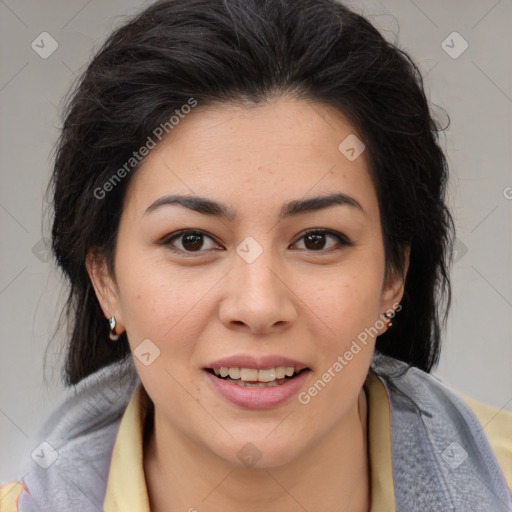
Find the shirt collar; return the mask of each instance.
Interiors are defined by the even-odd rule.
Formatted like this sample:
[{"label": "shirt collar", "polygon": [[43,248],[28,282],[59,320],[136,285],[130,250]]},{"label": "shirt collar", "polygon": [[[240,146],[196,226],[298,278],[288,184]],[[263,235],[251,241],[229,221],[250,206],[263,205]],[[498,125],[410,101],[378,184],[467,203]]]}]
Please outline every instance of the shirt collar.
[{"label": "shirt collar", "polygon": [[[145,479],[143,460],[143,420],[141,416],[141,385],[139,383],[123,415],[113,451],[103,510],[107,512],[122,512],[128,510],[136,512],[150,512],[149,501]],[[371,512],[395,512],[395,501],[391,459],[391,440],[388,396],[384,386],[376,376],[369,371],[364,387],[367,393],[368,405],[368,427],[371,486]]]},{"label": "shirt collar", "polygon": [[396,509],[392,468],[391,445],[390,416],[390,410],[387,392],[382,382],[373,373],[369,372],[364,385],[367,392],[368,404],[368,420],[369,430],[368,435],[370,458],[371,492],[371,512],[395,512]]},{"label": "shirt collar", "polygon": [[141,416],[141,383],[139,383],[126,409],[122,418],[113,451],[103,508],[104,512],[122,512],[128,510],[136,512],[150,512],[149,501],[145,479],[143,460],[143,424]]}]

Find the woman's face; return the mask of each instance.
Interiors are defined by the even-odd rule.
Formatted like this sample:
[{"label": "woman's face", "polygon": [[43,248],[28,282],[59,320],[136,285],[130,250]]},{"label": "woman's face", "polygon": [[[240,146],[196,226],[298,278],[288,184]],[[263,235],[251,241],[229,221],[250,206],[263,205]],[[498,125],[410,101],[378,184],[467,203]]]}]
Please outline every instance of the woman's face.
[{"label": "woman's face", "polygon": [[[251,107],[223,104],[202,109],[200,105],[183,119],[149,155],[134,175],[127,191],[115,250],[115,281],[98,277],[92,266],[88,267],[106,317],[116,315],[118,333],[125,329],[142,383],[155,405],[155,420],[168,437],[184,440],[237,466],[247,463],[242,454],[253,451],[260,467],[272,467],[291,461],[312,447],[354,411],[371,361],[376,333],[387,329],[381,315],[399,302],[404,288],[400,277],[385,279],[385,261],[377,197],[367,169],[367,159],[353,128],[335,109],[301,100],[277,99]],[[276,387],[246,387],[220,379],[206,369],[223,367],[253,369],[242,374],[247,379],[275,379],[274,372],[253,372],[278,366],[307,367],[306,371]],[[166,196],[184,196],[190,206],[162,201]],[[239,377],[235,368],[229,377]]]}]

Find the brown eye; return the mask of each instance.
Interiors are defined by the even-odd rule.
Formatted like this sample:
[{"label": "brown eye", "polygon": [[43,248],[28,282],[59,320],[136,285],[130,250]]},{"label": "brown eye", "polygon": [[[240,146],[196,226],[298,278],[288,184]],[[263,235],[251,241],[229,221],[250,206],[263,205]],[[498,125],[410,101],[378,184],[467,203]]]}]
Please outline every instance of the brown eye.
[{"label": "brown eye", "polygon": [[[217,247],[217,245],[211,237],[200,231],[194,230],[188,230],[176,233],[164,240],[163,244],[167,246],[172,250],[176,252],[189,253],[200,252]],[[210,241],[210,245],[208,248],[208,241]]]},{"label": "brown eye", "polygon": [[[325,251],[337,248],[335,247],[349,246],[353,245],[345,236],[340,233],[334,232],[327,230],[314,230],[316,231],[311,231],[302,236],[299,240],[304,240],[304,249],[311,251]],[[335,240],[336,244],[332,244],[328,247],[325,247],[329,239]]]},{"label": "brown eye", "polygon": [[323,249],[326,241],[326,235],[319,233],[309,233],[304,237],[305,243],[306,248],[312,250],[319,250]]},{"label": "brown eye", "polygon": [[203,245],[204,241],[203,240],[203,235],[194,233],[190,234],[182,235],[182,245],[186,250],[191,251],[196,251],[200,249]]}]

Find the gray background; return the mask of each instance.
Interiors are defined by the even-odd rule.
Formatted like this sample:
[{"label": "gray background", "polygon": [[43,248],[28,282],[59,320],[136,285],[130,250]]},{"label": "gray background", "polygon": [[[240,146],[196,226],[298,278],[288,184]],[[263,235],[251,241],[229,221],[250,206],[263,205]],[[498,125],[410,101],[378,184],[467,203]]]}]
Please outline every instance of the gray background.
[{"label": "gray background", "polygon": [[[457,260],[453,270],[454,300],[445,339],[442,361],[435,373],[455,388],[477,399],[512,412],[512,323],[512,232],[510,225],[512,210],[512,117],[511,0],[444,0],[428,1],[394,0],[390,1],[354,1],[349,4],[383,30],[384,35],[410,53],[422,71],[431,101],[447,110],[452,122],[442,139],[452,171],[448,197],[458,229]],[[41,201],[51,170],[51,152],[59,132],[61,100],[94,51],[113,28],[149,2],[118,0],[0,1],[0,228],[1,232],[0,275],[1,388],[0,419],[0,481],[20,477],[16,470],[35,448],[37,427],[55,402],[56,393],[62,391],[59,376],[64,346],[62,335],[50,346],[45,373],[42,358],[56,324],[65,292],[41,239],[49,236],[48,215]],[[47,32],[58,42],[57,50],[44,60],[30,45],[43,32]],[[469,46],[458,58],[464,43],[453,31],[457,31]],[[51,48],[47,39],[44,52]]]}]

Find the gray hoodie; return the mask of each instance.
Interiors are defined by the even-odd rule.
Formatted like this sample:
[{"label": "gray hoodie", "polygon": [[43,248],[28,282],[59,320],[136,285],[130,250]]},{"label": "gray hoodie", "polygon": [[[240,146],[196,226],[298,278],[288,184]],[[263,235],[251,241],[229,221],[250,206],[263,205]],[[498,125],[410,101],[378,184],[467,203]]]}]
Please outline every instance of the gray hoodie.
[{"label": "gray hoodie", "polygon": [[[505,481],[488,441],[476,417],[463,400],[440,381],[431,375],[391,358],[375,354],[370,369],[384,385],[389,398],[393,477],[397,512],[512,512],[512,500]],[[19,512],[101,512],[106,489],[112,452],[123,413],[140,381],[132,360],[128,358],[124,362],[115,363],[92,374],[73,388],[43,425],[40,434],[40,442],[45,442],[35,456],[39,463],[31,462],[22,473],[30,494],[22,492],[19,502]]]}]

